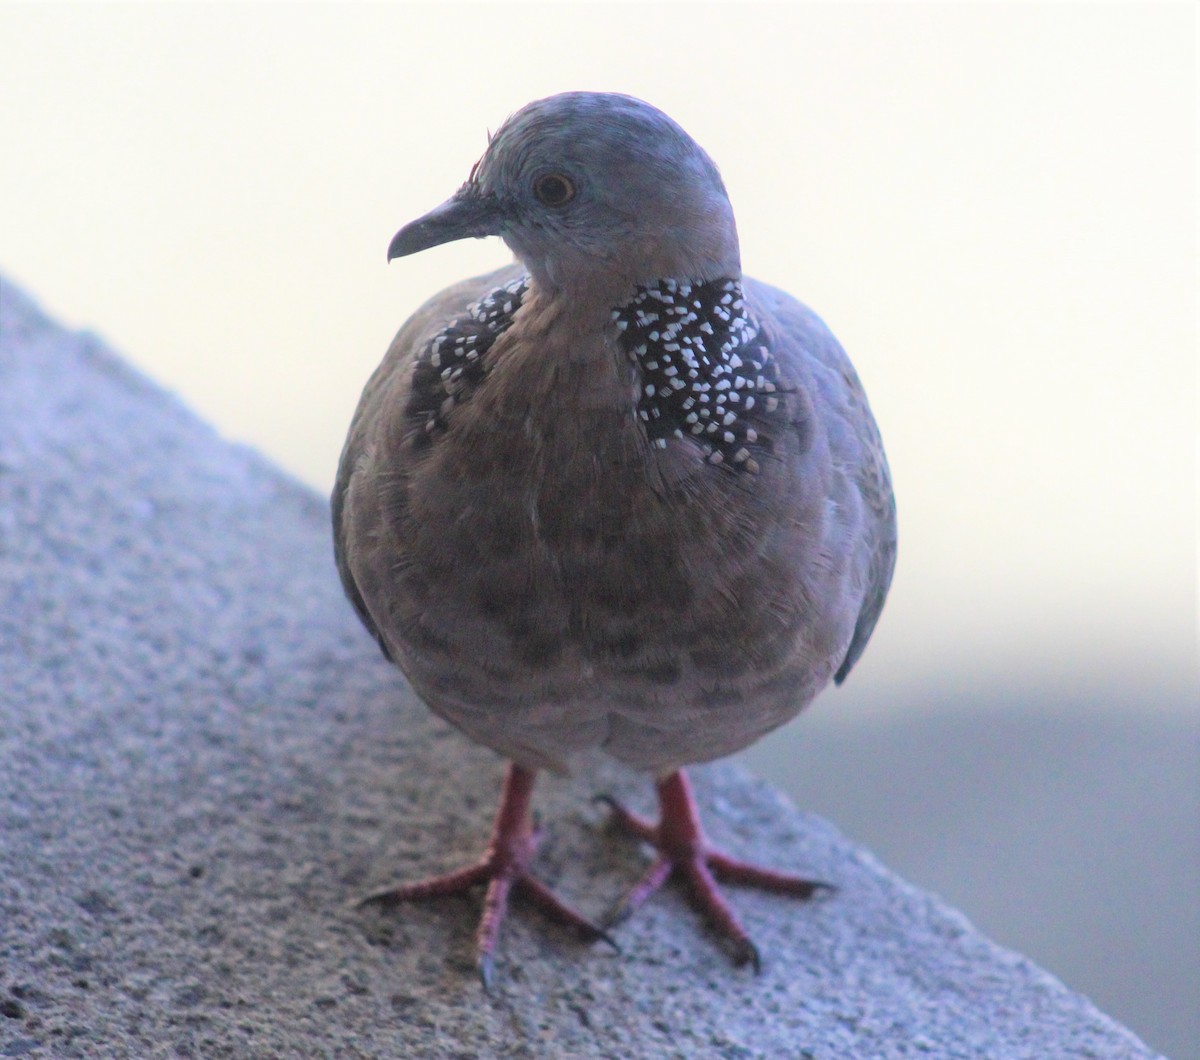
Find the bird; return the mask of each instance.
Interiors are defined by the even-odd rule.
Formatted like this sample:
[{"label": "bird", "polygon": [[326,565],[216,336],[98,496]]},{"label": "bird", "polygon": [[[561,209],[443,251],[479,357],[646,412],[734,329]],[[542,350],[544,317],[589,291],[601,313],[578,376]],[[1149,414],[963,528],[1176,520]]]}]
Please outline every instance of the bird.
[{"label": "bird", "polygon": [[[457,283],[431,298],[405,322],[363,390],[342,451],[331,500],[335,559],[345,591],[363,624],[431,711],[509,762],[488,847],[480,859],[457,871],[376,891],[364,901],[409,902],[486,887],[475,943],[478,972],[488,988],[510,895],[518,893],[588,941],[603,938],[675,876],[737,964],[760,966],[760,955],[721,889],[719,880],[807,898],[831,885],[742,862],[706,839],[685,767],[734,754],[797,715],[828,683],[842,683],[865,649],[887,596],[896,557],[896,506],[884,448],[859,377],[822,319],[785,292],[743,275],[734,212],[715,162],[672,118],[650,104],[625,94],[573,91],[530,102],[499,126],[461,187],[445,202],[398,230],[387,249],[389,262],[454,240],[499,236],[515,255],[511,266]],[[653,862],[598,924],[560,900],[531,868],[540,835],[530,808],[538,771],[566,771],[577,754],[597,749],[654,778],[660,818],[651,822],[609,799],[614,824],[655,848]]]}]

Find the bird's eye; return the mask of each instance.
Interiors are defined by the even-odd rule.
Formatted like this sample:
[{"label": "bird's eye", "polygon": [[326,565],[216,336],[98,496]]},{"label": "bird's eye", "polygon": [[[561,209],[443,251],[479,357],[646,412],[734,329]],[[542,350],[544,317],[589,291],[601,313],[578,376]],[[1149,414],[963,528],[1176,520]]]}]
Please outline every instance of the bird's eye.
[{"label": "bird's eye", "polygon": [[563,174],[551,173],[539,177],[534,181],[533,190],[536,198],[545,205],[552,207],[562,206],[575,197],[575,188],[572,182]]}]

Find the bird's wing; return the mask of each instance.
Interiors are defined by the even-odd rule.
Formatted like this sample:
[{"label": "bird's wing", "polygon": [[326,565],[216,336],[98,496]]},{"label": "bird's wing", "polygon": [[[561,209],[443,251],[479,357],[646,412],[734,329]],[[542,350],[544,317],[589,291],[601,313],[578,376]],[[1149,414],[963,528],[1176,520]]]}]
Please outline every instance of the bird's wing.
[{"label": "bird's wing", "polygon": [[866,403],[866,397],[857,376],[853,374],[851,384],[862,408],[864,436],[869,440],[865,446],[865,458],[857,478],[868,519],[866,552],[869,557],[865,591],[851,643],[844,659],[835,674],[835,682],[840,685],[863,653],[878,620],[890,587],[896,561],[898,540],[896,506],[889,469],[877,427]]},{"label": "bird's wing", "polygon": [[[442,291],[425,302],[403,325],[393,340],[383,360],[364,387],[343,448],[331,497],[335,562],[346,594],[362,622],[376,639],[386,658],[391,657],[352,571],[348,549],[350,529],[346,502],[355,474],[372,451],[374,433],[385,420],[385,409],[396,401],[406,401],[417,356],[433,334],[489,292],[521,276],[524,270],[520,265],[512,265],[488,274],[464,280]],[[403,469],[391,469],[399,475]]]},{"label": "bird's wing", "polygon": [[747,279],[747,289],[756,308],[768,318],[780,349],[791,350],[798,375],[815,391],[810,395],[826,425],[832,459],[853,482],[861,509],[859,524],[855,529],[854,565],[861,588],[861,600],[850,644],[834,676],[840,685],[861,656],[873,632],[890,587],[897,554],[897,517],[890,473],[881,438],[862,385],[847,355],[821,319],[811,310],[781,290]]}]

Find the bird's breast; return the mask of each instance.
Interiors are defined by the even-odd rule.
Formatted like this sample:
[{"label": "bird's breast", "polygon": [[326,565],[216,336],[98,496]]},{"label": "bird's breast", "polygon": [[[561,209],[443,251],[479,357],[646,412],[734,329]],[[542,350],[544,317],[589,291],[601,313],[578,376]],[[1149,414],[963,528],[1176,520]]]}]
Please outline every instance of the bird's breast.
[{"label": "bird's breast", "polygon": [[604,339],[585,339],[559,327],[555,339],[535,328],[513,329],[496,342],[486,378],[449,418],[445,434],[436,440],[412,476],[413,523],[419,521],[436,554],[445,548],[477,559],[469,571],[460,563],[453,576],[462,607],[504,612],[507,625],[572,632],[575,639],[609,625],[599,616],[686,605],[688,592],[682,557],[687,535],[679,533],[676,516],[679,499],[664,490],[655,455],[636,421],[636,379],[627,359]]},{"label": "bird's breast", "polygon": [[475,393],[448,417],[446,431],[419,455],[405,479],[396,537],[404,555],[397,567],[411,622],[467,650],[529,668],[564,667],[580,674],[635,671],[670,678],[700,658],[710,668],[737,669],[747,655],[769,665],[787,653],[796,632],[795,510],[773,489],[747,490],[744,474],[713,466],[684,442],[661,449],[649,443],[637,419],[637,383],[632,366],[613,344],[536,347],[516,328],[497,342],[496,360]]},{"label": "bird's breast", "polygon": [[433,432],[425,408],[409,423],[397,448],[384,456],[391,473],[378,475],[387,540],[386,603],[372,607],[391,650],[429,704],[480,739],[520,758],[504,731],[521,732],[527,745],[546,727],[545,757],[580,725],[587,742],[610,744],[617,716],[685,729],[696,711],[706,714],[707,733],[694,758],[726,753],[803,705],[826,679],[849,633],[820,613],[827,567],[819,553],[825,509],[822,483],[799,485],[781,460],[759,475],[713,465],[690,438],[653,445],[638,417],[639,377],[614,328],[571,327],[571,321],[542,321],[528,304],[488,350],[487,371],[453,402],[440,406]]}]

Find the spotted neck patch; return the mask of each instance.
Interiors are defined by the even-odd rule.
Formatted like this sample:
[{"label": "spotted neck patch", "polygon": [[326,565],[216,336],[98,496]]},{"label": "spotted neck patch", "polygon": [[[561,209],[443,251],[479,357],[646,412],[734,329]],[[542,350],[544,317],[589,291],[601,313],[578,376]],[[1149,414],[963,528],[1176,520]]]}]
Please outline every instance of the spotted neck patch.
[{"label": "spotted neck patch", "polygon": [[740,281],[727,278],[701,283],[665,279],[652,286],[639,287],[633,299],[611,313],[625,351],[640,370],[642,387],[636,412],[652,444],[665,448],[670,438],[695,438],[709,462],[752,473],[759,471],[758,457],[770,449],[770,440],[760,434],[764,415],[774,412],[778,405],[779,370],[756,321],[747,313]]},{"label": "spotted neck patch", "polygon": [[491,292],[430,338],[418,355],[414,364],[410,397],[406,412],[423,427],[417,437],[417,444],[427,444],[446,429],[446,417],[453,407],[466,401],[489,370],[486,354],[499,336],[510,327],[528,289],[528,277],[521,277]]}]

